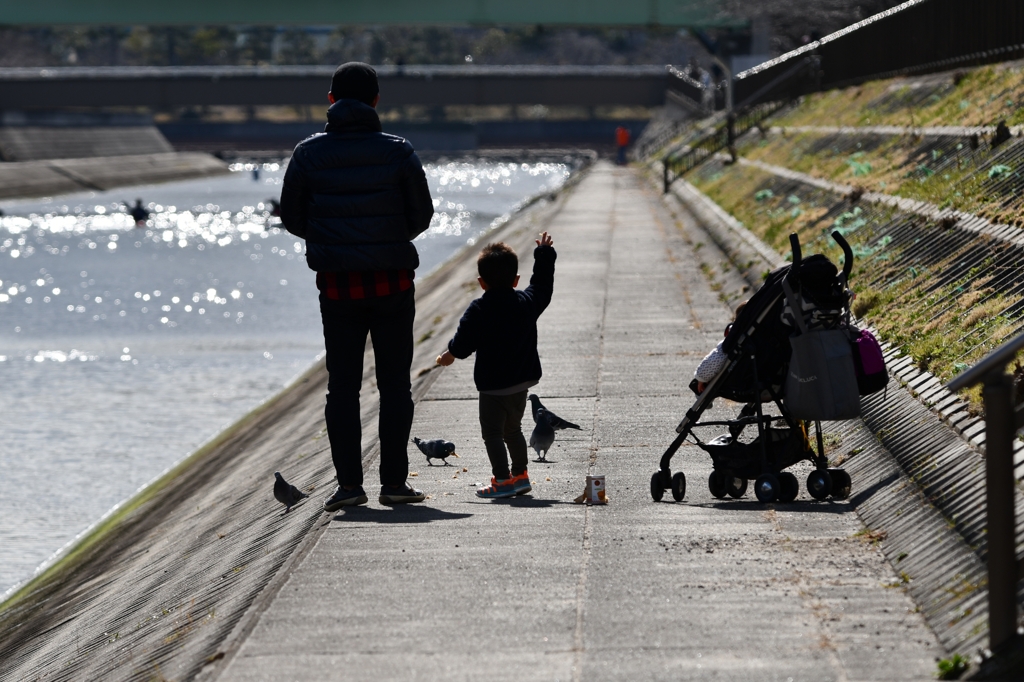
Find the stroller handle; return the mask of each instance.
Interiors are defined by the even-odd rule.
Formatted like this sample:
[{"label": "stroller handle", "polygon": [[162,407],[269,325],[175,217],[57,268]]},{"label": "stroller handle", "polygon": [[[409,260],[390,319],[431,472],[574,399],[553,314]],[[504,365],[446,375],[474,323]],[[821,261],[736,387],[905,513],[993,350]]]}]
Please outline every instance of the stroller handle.
[{"label": "stroller handle", "polygon": [[798,236],[796,233],[791,233],[789,237],[792,253],[792,261],[794,268],[798,267],[802,259],[802,255],[801,248]]},{"label": "stroller handle", "polygon": [[802,254],[799,239],[797,233],[791,233],[789,237],[792,253],[791,266],[786,277],[791,281],[795,288],[799,281],[799,272],[802,259]]},{"label": "stroller handle", "polygon": [[843,272],[844,278],[848,281],[852,270],[854,255],[850,246],[843,236],[839,231],[834,231],[830,234],[842,249],[844,253],[844,259]]}]

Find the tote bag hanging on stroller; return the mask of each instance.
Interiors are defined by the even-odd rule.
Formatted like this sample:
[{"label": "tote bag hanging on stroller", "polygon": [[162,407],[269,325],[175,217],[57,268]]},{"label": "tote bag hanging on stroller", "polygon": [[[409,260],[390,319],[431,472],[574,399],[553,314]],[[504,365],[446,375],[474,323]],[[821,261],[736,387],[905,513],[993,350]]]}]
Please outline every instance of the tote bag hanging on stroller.
[{"label": "tote bag hanging on stroller", "polygon": [[838,420],[853,419],[860,416],[859,391],[848,329],[808,329],[801,312],[802,308],[788,282],[783,279],[783,288],[800,332],[789,340],[792,350],[785,387],[785,401],[793,417],[804,420]]}]

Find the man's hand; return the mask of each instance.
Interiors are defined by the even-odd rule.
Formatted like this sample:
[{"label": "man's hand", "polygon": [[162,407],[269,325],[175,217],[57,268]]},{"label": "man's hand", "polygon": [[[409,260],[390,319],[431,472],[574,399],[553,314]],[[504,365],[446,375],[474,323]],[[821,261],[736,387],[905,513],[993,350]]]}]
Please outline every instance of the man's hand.
[{"label": "man's hand", "polygon": [[438,355],[436,359],[436,364],[442,366],[447,366],[451,365],[455,361],[455,357],[446,349],[442,354]]},{"label": "man's hand", "polygon": [[537,246],[553,246],[553,241],[549,234],[546,231],[541,233],[540,239],[535,240]]}]

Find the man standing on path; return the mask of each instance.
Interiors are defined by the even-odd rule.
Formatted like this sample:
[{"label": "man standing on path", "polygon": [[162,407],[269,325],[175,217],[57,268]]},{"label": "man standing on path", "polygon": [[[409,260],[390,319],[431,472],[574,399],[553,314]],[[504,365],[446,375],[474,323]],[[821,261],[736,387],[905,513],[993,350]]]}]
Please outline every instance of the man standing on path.
[{"label": "man standing on path", "polygon": [[284,177],[280,206],[281,221],[288,231],[306,240],[307,264],[315,271],[323,323],[329,383],[325,416],[339,486],[323,504],[326,511],[367,503],[363,483],[359,398],[367,333],[373,345],[380,402],[379,417],[381,504],[422,502],[424,494],[408,485],[408,444],[413,415],[410,374],[413,351],[414,292],[413,277],[420,260],[412,240],[427,229],[434,211],[423,167],[407,140],[383,133],[375,108],[380,98],[376,72],[367,64],[351,62],[341,65],[333,75],[325,130],[297,144]]}]

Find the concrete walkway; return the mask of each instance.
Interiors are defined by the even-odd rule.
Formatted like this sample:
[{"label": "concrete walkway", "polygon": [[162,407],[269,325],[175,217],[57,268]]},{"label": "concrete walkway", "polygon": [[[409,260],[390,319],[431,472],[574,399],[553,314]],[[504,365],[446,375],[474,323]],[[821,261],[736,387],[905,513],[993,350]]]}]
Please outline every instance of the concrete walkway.
[{"label": "concrete walkway", "polygon": [[[695,224],[674,225],[658,198],[632,171],[599,162],[547,224],[559,253],[553,303],[540,321],[540,349],[545,375],[536,391],[554,412],[583,426],[581,431],[560,432],[548,464],[532,464],[533,495],[499,502],[479,500],[473,490],[491,477],[479,433],[471,360],[441,371],[418,403],[413,434],[425,438],[444,437],[458,443],[458,467],[427,467],[413,448],[414,482],[431,496],[424,505],[390,509],[378,505],[370,485],[371,505],[322,517],[327,528],[289,574],[220,673],[220,680],[647,680],[932,680],[937,657],[946,656],[880,552],[858,532],[863,528],[848,503],[812,503],[803,489],[797,504],[764,506],[752,498],[718,502],[706,489],[711,460],[695,446],[684,446],[672,464],[689,478],[686,502],[654,504],[648,493],[648,480],[691,398],[686,387],[694,368],[732,316],[699,269],[694,244],[703,240]],[[606,508],[573,505],[588,473],[606,474],[611,502]],[[424,354],[442,349],[446,336],[425,341]],[[524,279],[532,264],[520,238]],[[736,410],[719,400],[721,417]],[[369,464],[368,482],[376,479],[376,464]]]}]

